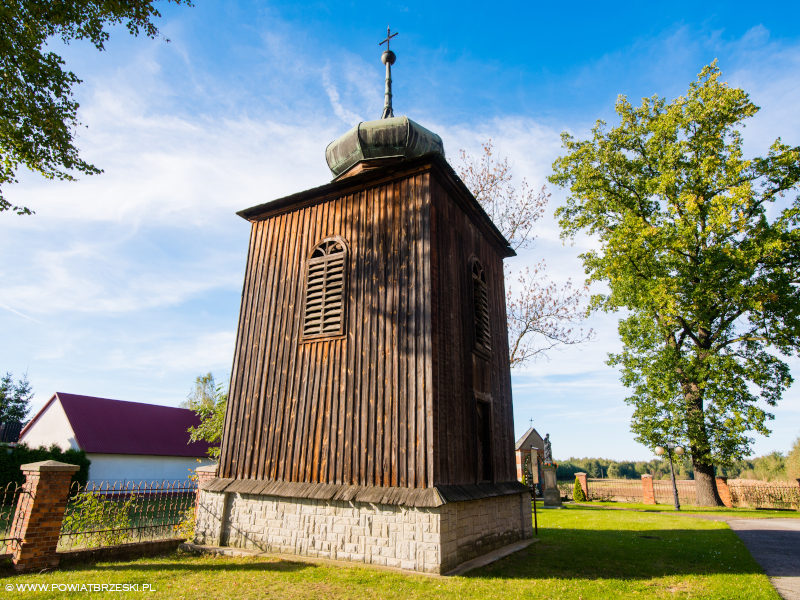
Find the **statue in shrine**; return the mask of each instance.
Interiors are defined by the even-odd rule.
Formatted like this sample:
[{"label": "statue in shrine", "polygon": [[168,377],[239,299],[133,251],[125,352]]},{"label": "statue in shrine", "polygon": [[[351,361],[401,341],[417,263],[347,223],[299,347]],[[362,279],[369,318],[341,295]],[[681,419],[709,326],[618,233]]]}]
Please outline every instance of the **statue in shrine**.
[{"label": "statue in shrine", "polygon": [[551,445],[549,438],[549,433],[545,435],[544,444],[544,458],[543,460],[544,464],[552,464],[553,462],[552,454]]}]

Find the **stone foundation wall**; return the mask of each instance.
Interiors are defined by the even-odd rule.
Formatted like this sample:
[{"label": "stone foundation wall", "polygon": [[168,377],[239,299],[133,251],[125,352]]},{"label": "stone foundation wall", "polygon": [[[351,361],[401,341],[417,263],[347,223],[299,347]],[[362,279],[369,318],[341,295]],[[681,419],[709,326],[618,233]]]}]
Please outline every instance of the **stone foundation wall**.
[{"label": "stone foundation wall", "polygon": [[517,541],[533,538],[532,510],[530,493],[504,496],[462,502],[448,503],[436,509],[439,513],[441,572],[444,573],[467,561]]},{"label": "stone foundation wall", "polygon": [[195,539],[197,544],[257,549],[264,551],[360,562],[432,573],[444,573],[466,561],[511,543],[533,537],[530,494],[526,493],[445,504],[434,509],[355,502],[318,500],[208,491],[202,490],[199,495]]}]

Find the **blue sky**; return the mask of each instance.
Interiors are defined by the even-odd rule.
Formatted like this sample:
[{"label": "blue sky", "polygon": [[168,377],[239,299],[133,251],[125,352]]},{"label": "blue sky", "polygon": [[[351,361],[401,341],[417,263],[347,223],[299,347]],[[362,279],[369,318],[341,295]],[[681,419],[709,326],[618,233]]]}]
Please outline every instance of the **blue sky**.
[{"label": "blue sky", "polygon": [[[758,156],[779,135],[789,144],[800,145],[800,31],[800,5],[793,3],[675,2],[546,4],[331,2],[300,5],[291,3],[199,2],[195,8],[164,6],[160,26],[171,43],[114,33],[103,54],[83,42],[57,48],[84,82],[77,89],[82,124],[78,144],[86,158],[106,171],[75,183],[51,182],[26,173],[6,193],[12,201],[34,207],[35,217],[0,215],[0,370],[30,375],[37,409],[55,390],[175,406],[186,396],[196,375],[211,371],[224,380],[230,372],[249,226],[233,213],[238,210],[327,182],[331,178],[323,157],[326,145],[358,121],[379,118],[383,101],[383,72],[378,45],[389,22],[400,34],[392,45],[399,58],[393,70],[395,114],[405,114],[441,135],[451,159],[462,149],[474,153],[491,137],[500,156],[508,156],[519,178],[541,187],[559,151],[562,130],[584,137],[597,118],[615,123],[613,108],[618,93],[635,100],[654,94],[678,97],[704,65],[717,58],[726,80],[745,89],[762,110],[745,129],[746,152]],[[556,457],[599,456],[620,459],[646,459],[652,456],[629,432],[630,411],[617,373],[603,363],[607,352],[619,349],[615,315],[596,315],[590,320],[598,339],[584,347],[556,353],[513,374],[515,422],[520,435],[532,419],[541,433],[550,432]],[[512,261],[514,270],[546,259],[552,279],[582,281],[583,275],[577,256],[591,242],[579,238],[573,247],[561,245],[552,212],[564,199],[564,191],[554,188],[549,213],[538,224],[536,246]],[[768,438],[757,437],[754,452],[787,451],[800,431],[800,386],[785,394]],[[793,374],[800,377],[800,362],[791,359]]]}]

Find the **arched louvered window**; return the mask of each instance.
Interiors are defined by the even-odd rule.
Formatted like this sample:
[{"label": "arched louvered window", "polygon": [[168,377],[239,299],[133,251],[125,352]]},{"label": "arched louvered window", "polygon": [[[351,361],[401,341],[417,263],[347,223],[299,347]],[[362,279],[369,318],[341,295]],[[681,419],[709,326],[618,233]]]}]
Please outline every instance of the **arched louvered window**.
[{"label": "arched louvered window", "polygon": [[335,238],[324,240],[316,246],[308,262],[306,281],[305,309],[303,325],[303,338],[342,335],[344,326],[345,286],[347,249],[343,241]]},{"label": "arched louvered window", "polygon": [[487,352],[491,352],[491,339],[489,321],[488,291],[484,269],[479,262],[475,261],[472,268],[473,297],[474,315],[475,343],[477,349]]}]

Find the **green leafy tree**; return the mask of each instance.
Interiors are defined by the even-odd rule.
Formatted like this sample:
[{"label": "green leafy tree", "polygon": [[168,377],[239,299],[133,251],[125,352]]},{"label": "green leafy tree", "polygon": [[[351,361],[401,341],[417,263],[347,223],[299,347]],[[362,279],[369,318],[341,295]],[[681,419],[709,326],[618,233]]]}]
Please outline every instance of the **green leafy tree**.
[{"label": "green leafy tree", "polygon": [[651,447],[670,441],[686,444],[692,460],[699,504],[721,505],[714,478],[714,468],[750,454],[751,432],[769,435],[766,422],[774,417],[757,404],[759,398],[773,407],[792,381],[788,366],[779,358],[796,352],[800,331],[800,241],[797,228],[800,200],[773,207],[775,201],[797,186],[800,178],[800,151],[777,140],[764,158],[744,159],[740,126],[759,110],[744,91],[722,83],[715,63],[704,68],[684,96],[669,102],[654,95],[635,107],[622,95],[615,106],[622,123],[610,130],[599,120],[590,140],[580,141],[565,133],[561,137],[568,154],[556,160],[550,182],[570,188],[567,203],[556,212],[565,240],[583,231],[598,241],[598,248],[581,255],[590,281],[606,282],[609,292],[592,297],[591,310],[627,310],[629,316],[619,321],[623,352],[610,355],[609,365],[621,367],[622,381],[633,393],[627,400],[634,408],[632,428],[637,440]]},{"label": "green leafy tree", "polygon": [[[29,207],[15,206],[2,196],[2,186],[16,181],[16,170],[22,165],[50,179],[74,180],[74,171],[90,175],[103,172],[98,168],[82,160],[74,143],[78,121],[77,112],[79,105],[73,98],[73,87],[82,81],[72,72],[64,69],[65,63],[61,56],[45,47],[57,38],[66,44],[73,40],[87,40],[102,52],[109,37],[107,27],[123,24],[134,37],[141,32],[153,39],[160,33],[152,20],[161,16],[154,6],[156,0],[4,0],[0,5],[0,212],[12,210],[20,214],[31,214]],[[166,0],[178,4],[192,5],[190,0]]]},{"label": "green leafy tree", "polygon": [[[223,430],[228,397],[227,391],[223,391],[223,387],[221,383],[214,390],[214,395],[210,400],[203,395],[203,402],[198,402],[192,407],[200,418],[201,422],[197,427],[189,427],[190,441],[206,441],[213,445],[208,451],[209,457],[216,461],[220,458],[220,442]],[[199,390],[208,391],[205,387],[209,380],[213,385],[214,379],[210,372],[205,376],[201,376],[196,379],[194,393]],[[192,393],[188,398],[192,399]]]},{"label": "green leafy tree", "polygon": [[789,480],[800,480],[800,436],[795,441],[790,452],[789,453],[786,460],[786,473]]},{"label": "green leafy tree", "polygon": [[26,374],[14,384],[12,373],[8,372],[0,380],[0,423],[16,421],[23,422],[26,420],[30,411],[30,403],[34,395]]},{"label": "green leafy tree", "polygon": [[179,407],[196,410],[202,407],[212,407],[216,404],[217,394],[217,386],[213,374],[210,372],[205,375],[197,376],[193,389],[188,395],[186,400],[181,403]]}]

